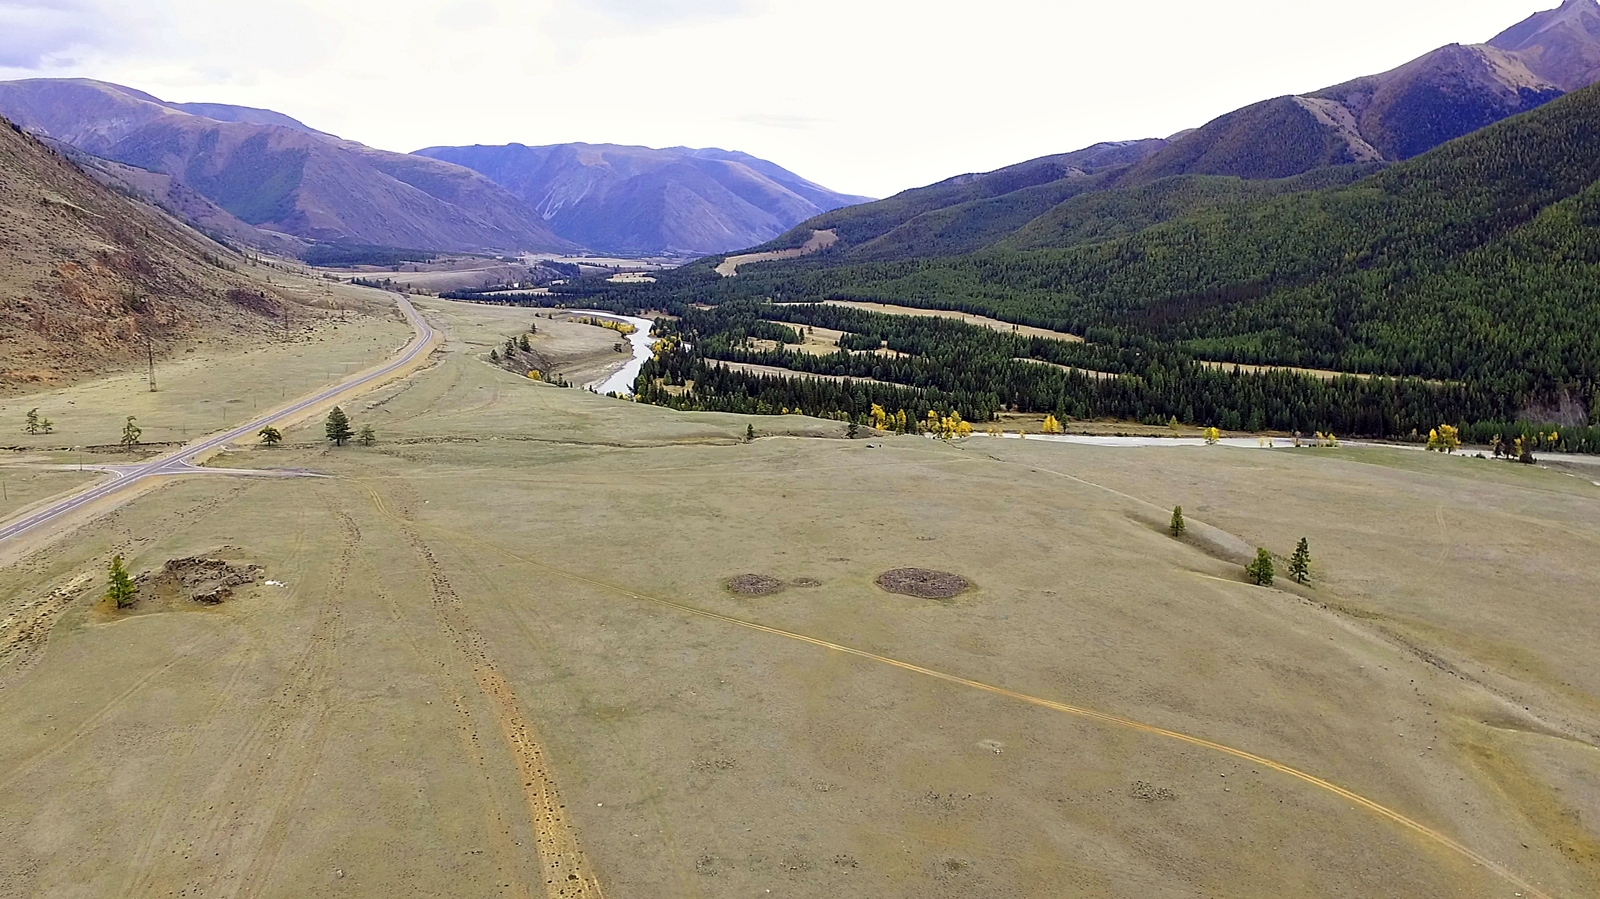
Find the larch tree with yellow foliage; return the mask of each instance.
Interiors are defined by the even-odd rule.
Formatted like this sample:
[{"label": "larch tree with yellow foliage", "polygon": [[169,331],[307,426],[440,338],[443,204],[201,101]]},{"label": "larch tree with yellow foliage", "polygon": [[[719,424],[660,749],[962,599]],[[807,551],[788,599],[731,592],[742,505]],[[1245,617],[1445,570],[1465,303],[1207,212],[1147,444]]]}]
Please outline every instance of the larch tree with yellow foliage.
[{"label": "larch tree with yellow foliage", "polygon": [[1441,424],[1438,428],[1431,430],[1429,436],[1427,444],[1427,450],[1440,452],[1448,454],[1454,453],[1461,445],[1459,430],[1453,426]]},{"label": "larch tree with yellow foliage", "polygon": [[1046,417],[1041,427],[1041,432],[1045,434],[1062,434],[1064,429],[1058,419],[1052,414]]}]

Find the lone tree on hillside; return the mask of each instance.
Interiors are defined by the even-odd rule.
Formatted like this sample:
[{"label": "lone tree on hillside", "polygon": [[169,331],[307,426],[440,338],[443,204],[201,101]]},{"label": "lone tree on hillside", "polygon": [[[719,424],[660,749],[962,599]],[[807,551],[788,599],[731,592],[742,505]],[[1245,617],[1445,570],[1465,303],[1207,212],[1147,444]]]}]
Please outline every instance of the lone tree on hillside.
[{"label": "lone tree on hillside", "polygon": [[1263,586],[1270,586],[1274,583],[1275,567],[1271,554],[1265,548],[1258,548],[1255,560],[1246,567],[1246,573],[1256,585]]},{"label": "lone tree on hillside", "polygon": [[1307,584],[1310,580],[1309,568],[1310,560],[1310,555],[1308,542],[1307,538],[1301,538],[1290,562],[1290,574],[1298,584]]},{"label": "lone tree on hillside", "polygon": [[1182,536],[1186,530],[1186,524],[1181,506],[1176,506],[1173,511],[1170,526],[1170,530],[1174,536]]},{"label": "lone tree on hillside", "polygon": [[526,334],[520,336],[517,346],[523,352],[531,352],[531,344]]},{"label": "lone tree on hillside", "polygon": [[278,445],[282,439],[282,435],[280,431],[271,425],[265,427],[258,432],[260,438],[263,445],[270,447]]},{"label": "lone tree on hillside", "polygon": [[746,440],[747,443],[754,441],[756,435],[752,424],[747,425]]},{"label": "lone tree on hillside", "polygon": [[356,442],[363,447],[372,447],[376,442],[376,436],[375,431],[371,425],[364,425],[360,430],[356,438]]},{"label": "lone tree on hillside", "polygon": [[325,431],[327,439],[342,447],[346,441],[350,440],[353,434],[349,419],[341,407],[335,406],[328,415],[325,424]]},{"label": "lone tree on hillside", "polygon": [[111,562],[109,572],[109,585],[106,598],[114,602],[118,609],[122,609],[132,605],[136,592],[135,586],[124,566],[122,555],[116,555]]},{"label": "lone tree on hillside", "polygon": [[128,416],[125,423],[120,442],[125,451],[132,452],[139,444],[142,431],[135,423],[136,417]]}]

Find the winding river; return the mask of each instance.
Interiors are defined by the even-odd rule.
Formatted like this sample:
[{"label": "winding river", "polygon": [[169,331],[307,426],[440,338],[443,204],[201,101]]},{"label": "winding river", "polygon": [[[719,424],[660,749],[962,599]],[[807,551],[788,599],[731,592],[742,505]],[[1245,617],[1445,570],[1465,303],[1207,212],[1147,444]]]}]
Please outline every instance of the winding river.
[{"label": "winding river", "polygon": [[635,332],[627,337],[632,349],[632,358],[621,370],[602,380],[584,386],[603,395],[613,393],[630,397],[634,392],[635,383],[644,364],[652,355],[653,340],[651,335],[654,323],[648,319],[587,310],[572,310],[571,314],[624,322],[631,324],[636,328]]}]

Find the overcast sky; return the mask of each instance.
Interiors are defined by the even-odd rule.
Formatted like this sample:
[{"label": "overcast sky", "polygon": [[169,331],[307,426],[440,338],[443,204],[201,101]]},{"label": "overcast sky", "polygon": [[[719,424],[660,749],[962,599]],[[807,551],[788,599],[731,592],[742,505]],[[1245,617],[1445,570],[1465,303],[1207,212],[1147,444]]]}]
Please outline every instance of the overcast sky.
[{"label": "overcast sky", "polygon": [[1164,136],[1256,100],[1314,89],[1395,66],[1442,44],[1479,42],[1558,0],[1347,0],[1335,4],[1281,0],[803,0],[37,0],[0,0],[0,78],[88,76],[136,87],[170,101],[231,103],[276,109],[316,127],[384,149],[408,151],[435,144],[601,142],[738,149],[769,159],[836,190],[881,196],[964,172],[980,171],[1105,140]]}]

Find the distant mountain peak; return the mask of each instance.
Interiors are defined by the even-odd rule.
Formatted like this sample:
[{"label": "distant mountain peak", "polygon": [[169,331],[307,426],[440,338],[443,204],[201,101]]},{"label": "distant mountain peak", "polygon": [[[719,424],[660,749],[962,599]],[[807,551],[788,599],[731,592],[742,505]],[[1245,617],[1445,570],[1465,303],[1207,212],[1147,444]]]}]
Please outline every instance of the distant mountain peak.
[{"label": "distant mountain peak", "polygon": [[1538,13],[1493,38],[1488,45],[1497,49],[1519,54],[1530,70],[1569,92],[1600,80],[1600,3],[1595,0],[1567,0],[1561,7]]},{"label": "distant mountain peak", "polygon": [[414,154],[465,166],[494,181],[542,215],[558,235],[602,252],[644,255],[708,255],[763,243],[816,214],[862,202],[867,198],[838,194],[768,161],[742,152],[711,148],[672,147],[661,149],[631,145],[575,143],[532,147],[517,143],[499,146],[430,147]]}]

